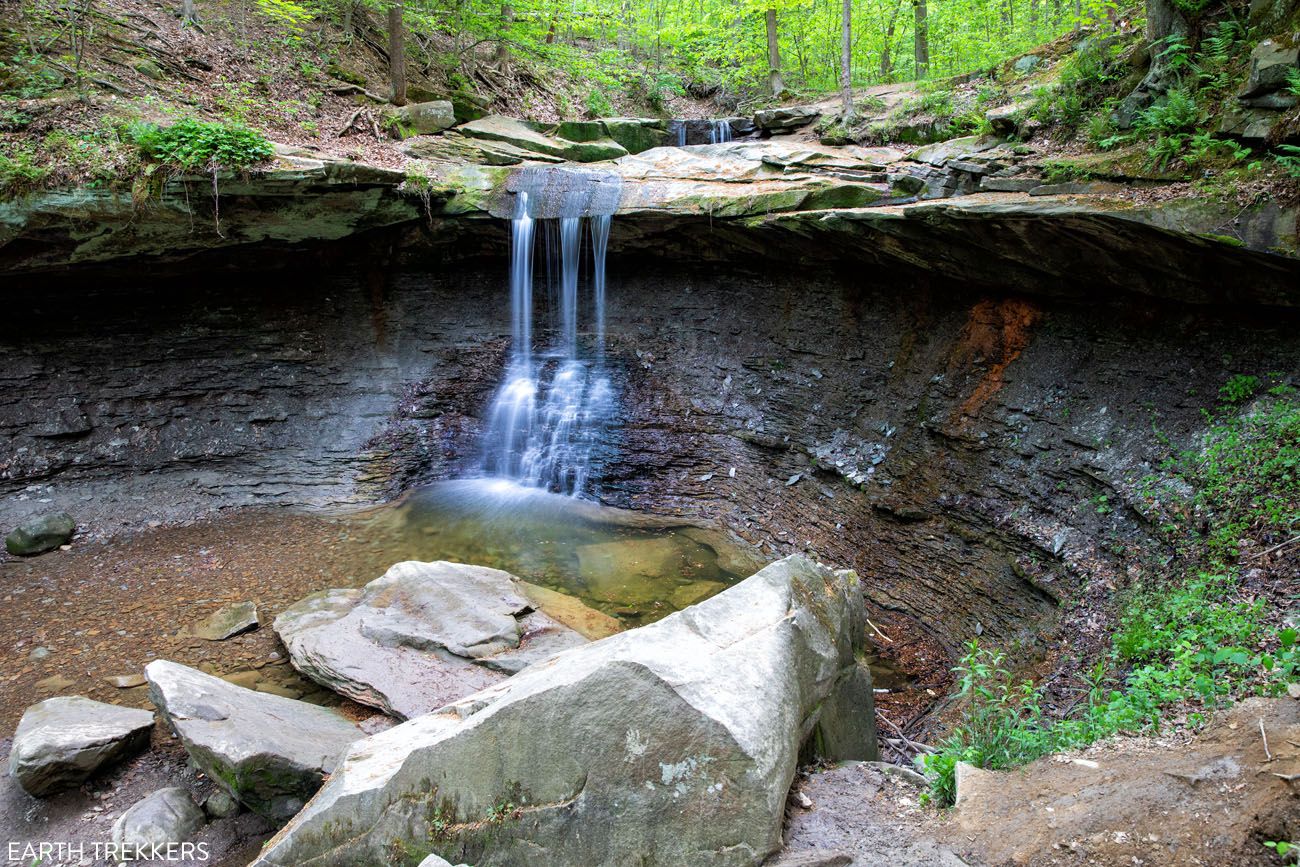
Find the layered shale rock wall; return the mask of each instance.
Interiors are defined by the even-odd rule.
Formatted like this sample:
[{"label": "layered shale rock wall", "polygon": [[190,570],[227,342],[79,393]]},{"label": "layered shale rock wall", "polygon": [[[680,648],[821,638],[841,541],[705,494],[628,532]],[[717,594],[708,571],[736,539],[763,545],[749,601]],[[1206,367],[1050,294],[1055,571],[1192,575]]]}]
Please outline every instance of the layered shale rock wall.
[{"label": "layered shale rock wall", "polygon": [[[1292,314],[1221,306],[1195,306],[1103,293],[1090,303],[968,288],[931,276],[841,266],[782,268],[638,258],[612,247],[608,341],[623,403],[613,453],[602,468],[602,496],[607,502],[719,522],[772,558],[801,550],[858,569],[872,603],[916,617],[950,650],[977,633],[1008,642],[1051,629],[1060,601],[1123,585],[1128,567],[1161,553],[1155,529],[1133,506],[1135,486],[1175,448],[1194,445],[1221,386],[1233,373],[1295,372],[1300,336]],[[29,313],[0,325],[0,431],[12,445],[0,464],[5,523],[53,504],[76,513],[80,525],[103,531],[244,504],[333,505],[374,502],[478,464],[477,433],[508,346],[508,302],[501,259],[401,272],[375,265],[344,274],[244,275],[146,285],[88,280],[9,298]]]}]

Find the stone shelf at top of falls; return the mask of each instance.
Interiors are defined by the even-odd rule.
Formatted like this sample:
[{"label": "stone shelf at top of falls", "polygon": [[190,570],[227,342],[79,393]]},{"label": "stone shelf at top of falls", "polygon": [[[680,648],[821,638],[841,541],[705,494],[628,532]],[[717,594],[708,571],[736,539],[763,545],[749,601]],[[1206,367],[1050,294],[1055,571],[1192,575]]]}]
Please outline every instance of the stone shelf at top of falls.
[{"label": "stone shelf at top of falls", "polygon": [[[805,258],[927,271],[946,279],[1044,294],[1091,297],[1101,290],[1188,300],[1297,306],[1297,209],[1270,199],[1244,208],[1231,201],[1154,197],[1117,184],[1042,184],[1025,148],[990,137],[956,139],[909,154],[889,148],[835,147],[778,138],[686,147],[644,147],[668,135],[661,121],[606,119],[556,127],[574,138],[615,132],[639,152],[601,163],[557,165],[569,171],[598,172],[618,188],[614,247],[720,258],[755,255],[790,262]],[[421,248],[481,250],[501,244],[496,220],[513,215],[515,180],[541,163],[559,158],[450,130],[439,137],[421,136],[407,143],[408,154],[440,147],[439,155],[415,159],[400,173],[281,148],[275,166],[246,178],[222,179],[219,229],[210,184],[172,182],[153,206],[140,211],[126,190],[51,191],[0,204],[0,273],[18,276],[82,265],[110,265],[144,258],[159,267],[223,248],[267,249],[274,260],[285,245],[329,242],[381,229],[403,239],[404,254],[419,257]],[[709,235],[698,233],[700,218],[708,221]],[[434,232],[409,231],[424,221]]]}]

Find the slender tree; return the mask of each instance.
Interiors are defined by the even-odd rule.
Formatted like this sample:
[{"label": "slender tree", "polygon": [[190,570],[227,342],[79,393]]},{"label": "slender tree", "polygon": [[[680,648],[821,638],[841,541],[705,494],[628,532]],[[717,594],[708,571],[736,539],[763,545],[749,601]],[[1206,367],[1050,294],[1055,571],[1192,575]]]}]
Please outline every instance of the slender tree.
[{"label": "slender tree", "polygon": [[765,13],[769,74],[769,88],[773,97],[778,97],[785,90],[782,76],[777,24],[777,15],[775,7],[768,7]]},{"label": "slender tree", "polygon": [[514,6],[509,2],[505,2],[502,6],[500,17],[500,33],[497,43],[495,60],[498,66],[503,66],[509,61],[509,54],[508,35],[515,16]]},{"label": "slender tree", "polygon": [[928,13],[926,0],[913,0],[915,24],[914,29],[914,54],[915,74],[917,79],[922,79],[927,76],[930,59],[928,25]]},{"label": "slender tree", "polygon": [[841,60],[840,83],[842,99],[842,122],[846,124],[852,122],[855,118],[852,81],[852,0],[843,0],[841,20]]},{"label": "slender tree", "polygon": [[403,15],[403,0],[393,0],[388,10],[388,54],[392,104],[399,105],[406,105],[405,38]]}]

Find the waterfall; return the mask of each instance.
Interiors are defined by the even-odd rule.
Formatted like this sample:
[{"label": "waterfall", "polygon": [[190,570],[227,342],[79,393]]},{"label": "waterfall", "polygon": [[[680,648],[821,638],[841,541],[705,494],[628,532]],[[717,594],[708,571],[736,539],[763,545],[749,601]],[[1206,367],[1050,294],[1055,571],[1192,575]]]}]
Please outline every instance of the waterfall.
[{"label": "waterfall", "polygon": [[686,143],[687,131],[685,122],[680,120],[674,120],[669,123],[669,134],[672,136],[677,147],[685,147]]},{"label": "waterfall", "polygon": [[723,119],[721,120],[715,120],[710,122],[710,144],[723,143],[732,141],[732,130],[728,120]]},{"label": "waterfall", "polygon": [[[510,286],[512,326],[512,346],[505,375],[490,408],[484,442],[483,468],[488,476],[577,496],[589,492],[594,455],[613,419],[616,398],[605,366],[606,278],[605,261],[611,217],[592,210],[613,210],[606,203],[601,208],[601,179],[585,191],[580,185],[586,182],[575,171],[557,179],[559,171],[522,182],[531,188],[519,191],[511,224]],[[541,222],[549,315],[549,340],[534,336],[533,264],[535,228]],[[591,261],[586,293],[581,292],[584,244],[589,238]],[[554,186],[574,185],[576,176],[580,188],[564,190],[555,215],[556,197],[548,194]],[[585,320],[591,340],[581,340],[580,326]]]}]

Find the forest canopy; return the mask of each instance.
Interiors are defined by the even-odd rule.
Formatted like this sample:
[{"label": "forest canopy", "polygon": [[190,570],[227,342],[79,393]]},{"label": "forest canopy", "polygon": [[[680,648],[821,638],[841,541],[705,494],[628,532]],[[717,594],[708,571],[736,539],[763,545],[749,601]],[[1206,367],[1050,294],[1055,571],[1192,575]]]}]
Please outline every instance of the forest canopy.
[{"label": "forest canopy", "polygon": [[419,54],[453,83],[466,76],[466,61],[487,52],[502,58],[511,55],[591,84],[587,108],[592,114],[608,113],[611,93],[625,93],[653,106],[675,95],[711,96],[747,108],[778,91],[802,96],[831,92],[841,87],[844,14],[848,12],[852,87],[969,73],[1029,49],[1087,21],[1106,16],[1119,17],[1114,4],[1100,0],[938,0],[670,0],[401,0],[395,5],[382,0],[256,0],[261,10],[299,38],[310,39],[325,18],[340,22],[353,16],[359,6],[389,19],[398,8],[410,42],[405,50]]}]

